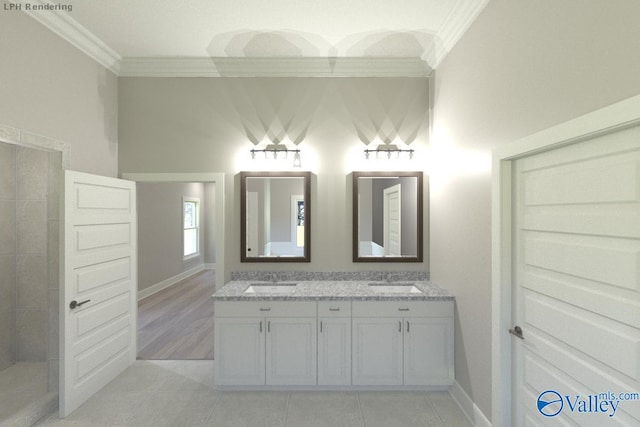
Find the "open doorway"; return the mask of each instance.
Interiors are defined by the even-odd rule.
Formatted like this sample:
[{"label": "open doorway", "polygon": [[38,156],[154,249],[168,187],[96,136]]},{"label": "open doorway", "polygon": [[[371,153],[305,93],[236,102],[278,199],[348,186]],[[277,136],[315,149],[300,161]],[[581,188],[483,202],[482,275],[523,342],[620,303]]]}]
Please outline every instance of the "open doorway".
[{"label": "open doorway", "polygon": [[223,241],[222,212],[222,174],[169,174],[124,174],[124,178],[137,181],[139,231],[138,290],[138,359],[159,360],[213,360],[213,305],[209,299],[224,276],[218,241]]}]

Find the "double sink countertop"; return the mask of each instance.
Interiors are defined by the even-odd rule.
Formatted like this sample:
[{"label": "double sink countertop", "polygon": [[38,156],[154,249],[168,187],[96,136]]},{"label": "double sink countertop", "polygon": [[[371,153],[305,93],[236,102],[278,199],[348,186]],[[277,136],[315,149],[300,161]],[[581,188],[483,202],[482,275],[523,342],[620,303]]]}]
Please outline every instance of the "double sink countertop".
[{"label": "double sink countertop", "polygon": [[[369,301],[442,301],[455,299],[449,292],[428,281],[377,282],[367,281],[325,281],[294,281],[278,282],[256,281],[231,281],[213,294],[212,298],[217,301],[254,301],[277,300],[303,301],[338,300]],[[251,287],[254,288],[246,292]]]}]

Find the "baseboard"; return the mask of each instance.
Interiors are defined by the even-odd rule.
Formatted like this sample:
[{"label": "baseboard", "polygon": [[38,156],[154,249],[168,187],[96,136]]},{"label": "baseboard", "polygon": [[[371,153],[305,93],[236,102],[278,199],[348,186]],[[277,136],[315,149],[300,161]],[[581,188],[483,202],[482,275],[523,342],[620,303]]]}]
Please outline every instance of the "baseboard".
[{"label": "baseboard", "polygon": [[139,291],[137,297],[139,301],[173,285],[205,269],[205,264],[200,265],[186,271],[176,275],[164,280],[144,289]]},{"label": "baseboard", "polygon": [[491,427],[491,423],[473,401],[460,385],[457,381],[449,389],[450,394],[464,413],[475,427]]},{"label": "baseboard", "polygon": [[207,270],[216,270],[216,264],[214,263],[205,263],[204,265],[204,269]]}]

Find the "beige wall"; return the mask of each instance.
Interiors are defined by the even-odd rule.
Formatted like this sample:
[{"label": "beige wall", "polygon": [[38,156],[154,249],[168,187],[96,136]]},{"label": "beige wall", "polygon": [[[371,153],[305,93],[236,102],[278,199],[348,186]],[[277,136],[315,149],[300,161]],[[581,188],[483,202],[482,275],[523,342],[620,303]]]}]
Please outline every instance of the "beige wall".
[{"label": "beige wall", "polygon": [[[201,183],[137,183],[137,205],[139,221],[138,226],[138,292],[189,270],[202,266],[205,261],[205,254],[207,246],[207,222],[205,185]],[[200,226],[199,231],[200,247],[199,256],[183,261],[182,214],[182,203],[183,197],[193,197],[200,200],[199,209]]]},{"label": "beige wall", "polygon": [[456,295],[456,379],[485,415],[491,417],[491,382],[490,199],[490,154],[492,148],[640,93],[640,27],[637,22],[640,11],[640,2],[633,0],[607,2],[570,0],[560,2],[548,0],[532,2],[492,0],[436,72],[432,147],[445,159],[450,154],[467,163],[464,169],[455,168],[431,176],[431,277]]},{"label": "beige wall", "polygon": [[107,176],[117,176],[117,77],[21,11],[3,11],[0,16],[0,124],[5,125],[66,142],[70,148],[69,164],[71,169]]},{"label": "beige wall", "polygon": [[[376,145],[383,139],[410,141],[417,152],[415,161],[402,163],[404,168],[424,170],[424,163],[417,158],[424,154],[428,141],[428,80],[423,78],[214,78],[120,78],[119,83],[119,173],[150,172],[226,172],[226,272],[265,269],[278,270],[334,271],[375,270],[428,270],[428,261],[417,264],[354,264],[351,260],[351,197],[348,173],[372,166],[364,160],[362,139],[375,141]],[[248,151],[264,138],[301,141],[303,169],[311,169],[316,176],[312,181],[312,262],[282,264],[240,263],[240,202],[233,188],[239,189],[238,173],[242,170],[259,170],[271,166],[263,160],[252,161]]]}]

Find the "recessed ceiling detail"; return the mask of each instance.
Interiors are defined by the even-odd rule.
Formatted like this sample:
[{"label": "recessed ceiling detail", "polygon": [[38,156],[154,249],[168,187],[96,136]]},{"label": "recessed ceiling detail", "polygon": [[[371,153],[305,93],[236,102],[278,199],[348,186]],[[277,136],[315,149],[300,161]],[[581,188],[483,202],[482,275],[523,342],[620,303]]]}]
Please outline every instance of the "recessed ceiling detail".
[{"label": "recessed ceiling detail", "polygon": [[[258,0],[216,0],[192,0],[185,2],[162,0],[85,0],[75,4],[72,11],[32,10],[27,13],[117,75],[128,76],[290,76],[405,76],[430,75],[490,0],[406,0],[401,3],[384,0],[327,0],[319,3],[285,0],[262,1]],[[49,0],[29,0],[30,3],[54,4]],[[28,0],[14,0],[21,4]]]}]

